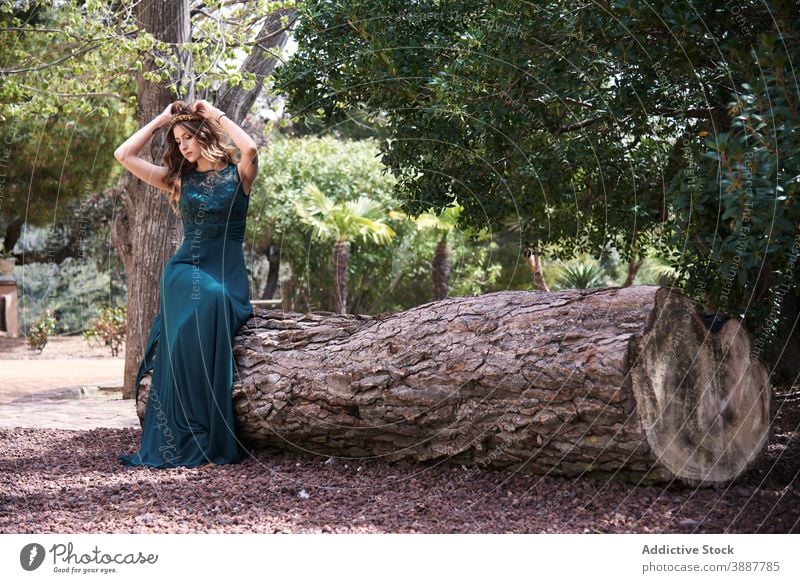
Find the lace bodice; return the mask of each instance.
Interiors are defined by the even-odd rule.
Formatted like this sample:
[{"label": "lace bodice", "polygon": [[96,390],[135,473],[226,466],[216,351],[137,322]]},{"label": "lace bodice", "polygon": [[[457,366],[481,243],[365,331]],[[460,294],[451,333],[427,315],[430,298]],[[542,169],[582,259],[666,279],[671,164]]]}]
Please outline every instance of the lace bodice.
[{"label": "lace bodice", "polygon": [[227,167],[219,171],[213,170],[204,172],[194,171],[184,172],[181,176],[181,193],[179,206],[186,239],[201,240],[220,237],[233,240],[244,241],[244,232],[249,202],[249,196],[245,194],[241,186],[236,164],[230,162]]}]

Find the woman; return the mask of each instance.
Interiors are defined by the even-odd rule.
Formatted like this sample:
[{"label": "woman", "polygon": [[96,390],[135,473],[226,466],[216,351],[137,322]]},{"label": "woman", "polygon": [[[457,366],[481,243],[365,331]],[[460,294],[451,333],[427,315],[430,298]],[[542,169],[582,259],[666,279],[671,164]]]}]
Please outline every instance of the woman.
[{"label": "woman", "polygon": [[[232,336],[252,314],[248,280],[242,248],[251,186],[257,172],[257,146],[252,138],[218,109],[201,99],[190,107],[177,100],[115,150],[115,158],[138,178],[168,193],[170,206],[181,217],[185,236],[182,245],[165,266],[160,281],[160,311],[153,320],[136,381],[137,400],[140,381],[146,372],[152,370],[152,380],[142,427],[142,439],[138,453],[118,457],[121,463],[132,466],[169,467],[235,463],[246,454],[235,435],[231,393],[233,378]],[[152,135],[160,127],[169,127],[164,166],[155,165],[137,156]],[[235,150],[226,140],[226,131],[243,156],[237,164],[234,160]]]}]

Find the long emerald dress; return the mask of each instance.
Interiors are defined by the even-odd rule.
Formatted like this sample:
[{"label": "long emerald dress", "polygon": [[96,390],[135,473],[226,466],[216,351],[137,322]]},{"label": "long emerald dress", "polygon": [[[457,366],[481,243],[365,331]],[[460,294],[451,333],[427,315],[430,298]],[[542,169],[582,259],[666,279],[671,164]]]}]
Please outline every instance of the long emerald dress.
[{"label": "long emerald dress", "polygon": [[152,369],[152,382],[142,427],[142,439],[138,453],[119,456],[120,463],[132,466],[170,467],[236,463],[247,454],[236,437],[231,395],[234,367],[231,338],[252,314],[248,280],[243,251],[244,236],[249,197],[242,189],[236,164],[230,163],[224,170],[192,171],[182,173],[180,208],[185,237],[181,246],[165,265],[160,282],[160,312],[154,317],[136,380],[136,394],[143,375]]}]

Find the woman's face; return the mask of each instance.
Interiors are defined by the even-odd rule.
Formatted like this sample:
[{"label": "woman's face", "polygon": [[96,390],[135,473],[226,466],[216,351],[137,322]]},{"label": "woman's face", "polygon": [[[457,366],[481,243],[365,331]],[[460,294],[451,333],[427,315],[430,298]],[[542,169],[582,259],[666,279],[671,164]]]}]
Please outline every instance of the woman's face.
[{"label": "woman's face", "polygon": [[179,125],[175,125],[173,132],[173,136],[180,151],[187,161],[194,162],[200,157],[201,144],[196,139],[187,129]]}]

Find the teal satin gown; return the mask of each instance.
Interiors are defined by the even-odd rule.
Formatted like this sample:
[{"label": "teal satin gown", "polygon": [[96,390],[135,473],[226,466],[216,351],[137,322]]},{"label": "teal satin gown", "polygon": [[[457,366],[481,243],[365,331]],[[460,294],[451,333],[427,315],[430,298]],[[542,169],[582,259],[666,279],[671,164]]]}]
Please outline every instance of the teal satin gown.
[{"label": "teal satin gown", "polygon": [[137,397],[140,382],[145,373],[152,370],[152,382],[142,426],[142,439],[138,453],[119,456],[119,461],[128,466],[172,467],[235,463],[242,460],[246,453],[236,436],[231,395],[234,366],[231,338],[253,313],[243,250],[243,244],[249,197],[242,189],[236,164],[231,163],[221,171],[190,171],[182,174],[180,209],[185,236],[181,246],[165,265],[160,282],[160,312],[154,317],[136,380]]}]

